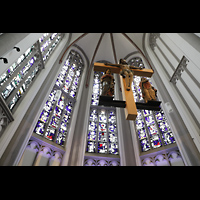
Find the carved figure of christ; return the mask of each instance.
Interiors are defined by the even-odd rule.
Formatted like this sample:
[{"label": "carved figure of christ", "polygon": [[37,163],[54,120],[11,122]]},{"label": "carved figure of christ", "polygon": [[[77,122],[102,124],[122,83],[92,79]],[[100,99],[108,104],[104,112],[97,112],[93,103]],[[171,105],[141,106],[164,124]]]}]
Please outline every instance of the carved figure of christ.
[{"label": "carved figure of christ", "polygon": [[[132,90],[133,89],[127,90],[126,79],[121,76],[120,75],[120,80],[122,91],[123,100],[126,102],[125,113],[126,120],[135,120],[137,116],[137,110]],[[94,62],[94,71],[97,71],[104,72],[108,67],[111,71],[111,73],[115,73],[119,74],[122,72],[123,68],[122,64],[113,64],[109,63],[107,64]],[[137,67],[131,66],[129,66],[129,70],[131,70],[132,71],[134,75],[147,77],[151,77],[153,74],[154,73],[152,69],[142,69]]]}]

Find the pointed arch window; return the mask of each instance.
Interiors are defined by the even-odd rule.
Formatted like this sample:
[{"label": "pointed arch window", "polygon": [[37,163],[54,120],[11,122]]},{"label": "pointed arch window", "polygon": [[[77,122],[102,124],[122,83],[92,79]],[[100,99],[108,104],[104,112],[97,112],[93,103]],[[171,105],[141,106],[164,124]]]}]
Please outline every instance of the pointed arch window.
[{"label": "pointed arch window", "polygon": [[56,143],[61,146],[64,146],[66,141],[70,124],[70,121],[73,111],[80,81],[82,73],[84,67],[84,63],[82,58],[77,51],[71,50],[58,76],[54,86],[44,106],[37,123],[34,130],[35,133],[47,139]]},{"label": "pointed arch window", "polygon": [[[62,38],[62,33],[45,33],[19,57],[0,77],[1,94],[5,101],[11,111],[15,111],[18,103],[26,93],[31,86],[36,77],[37,77],[43,68],[44,63],[50,58],[50,56]],[[42,55],[42,59],[41,56],[39,56]]]},{"label": "pointed arch window", "polygon": [[99,97],[101,93],[101,87],[100,82],[101,76],[105,74],[102,72],[94,72],[93,86],[92,91],[92,97],[90,110],[90,114],[88,127],[87,142],[86,152],[93,153],[108,154],[119,155],[118,146],[117,123],[116,118],[116,109],[102,106],[98,106],[99,101]]},{"label": "pointed arch window", "polygon": [[[172,132],[165,115],[163,110],[161,109],[160,111],[140,110],[138,110],[138,115],[135,121],[136,133],[137,131],[139,141],[140,143],[142,152],[148,151],[148,150],[157,148],[175,143],[175,139]],[[142,93],[139,84],[142,78],[138,76],[134,76],[132,87],[135,102],[142,100]],[[131,59],[130,59],[128,63],[129,65],[138,66],[138,67],[142,65],[144,66],[144,64],[141,58],[139,57],[135,57]],[[151,79],[147,78],[151,84],[152,84]]]}]

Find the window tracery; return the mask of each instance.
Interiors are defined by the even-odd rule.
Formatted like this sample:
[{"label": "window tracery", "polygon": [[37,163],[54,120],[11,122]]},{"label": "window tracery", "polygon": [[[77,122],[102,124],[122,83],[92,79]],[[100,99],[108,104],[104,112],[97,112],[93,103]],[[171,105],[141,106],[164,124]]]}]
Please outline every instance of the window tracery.
[{"label": "window tracery", "polygon": [[73,50],[71,50],[58,76],[53,89],[49,95],[48,99],[45,104],[41,113],[38,121],[34,130],[35,133],[43,137],[60,145],[64,147],[67,136],[70,124],[70,120],[72,115],[73,109],[75,102],[76,95],[78,91],[78,87],[80,82],[80,80],[84,65],[81,57],[78,53]]},{"label": "window tracery", "polygon": [[[138,115],[135,121],[136,129],[136,133],[137,131],[139,142],[140,140],[141,149],[143,152],[152,149],[154,149],[174,143],[175,143],[175,140],[173,134],[165,116],[164,111],[161,109],[160,111],[140,110],[138,110]],[[142,93],[139,84],[142,78],[138,76],[134,76],[132,87],[135,102],[138,102],[142,100]],[[136,57],[129,60],[128,64],[137,66],[144,65],[142,59],[138,57]],[[151,84],[152,84],[151,79],[147,78]]]},{"label": "window tracery", "polygon": [[[46,62],[50,55],[58,44],[62,38],[60,33],[54,33],[52,34],[46,33],[41,37],[40,37],[36,43],[35,43],[30,47],[21,55],[19,57],[0,77],[1,94],[7,104],[9,109],[13,111],[13,109],[19,101],[21,97],[25,94],[27,90],[31,85],[36,76],[38,75],[42,68],[43,62]],[[42,58],[40,58],[40,53],[42,56]]]},{"label": "window tracery", "polygon": [[88,129],[87,141],[87,145],[86,152],[97,153],[109,154],[113,154],[117,155],[119,154],[118,149],[118,142],[117,129],[116,114],[116,110],[115,108],[111,108],[100,106],[98,106],[99,101],[99,97],[101,93],[102,88],[101,90],[100,82],[101,76],[105,73],[101,72],[94,72],[93,86],[92,91],[92,96],[90,113]]}]

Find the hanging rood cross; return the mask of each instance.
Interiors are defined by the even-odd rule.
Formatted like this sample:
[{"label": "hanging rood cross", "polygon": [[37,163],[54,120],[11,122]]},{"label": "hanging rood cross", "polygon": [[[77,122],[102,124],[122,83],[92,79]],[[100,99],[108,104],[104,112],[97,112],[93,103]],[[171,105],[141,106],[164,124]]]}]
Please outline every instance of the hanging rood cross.
[{"label": "hanging rood cross", "polygon": [[[133,79],[133,75],[148,77],[151,77],[153,74],[154,73],[152,69],[146,69],[138,67],[128,65],[125,60],[121,59],[120,60],[120,64],[102,63],[94,63],[94,71],[97,71],[104,72],[109,68],[111,73],[114,73],[121,74],[120,79],[122,91],[123,99],[126,103],[125,111],[125,115],[127,120],[135,120],[137,116],[137,109],[136,104],[134,100],[133,91],[132,93],[131,87]],[[122,77],[123,75],[123,79]]]}]

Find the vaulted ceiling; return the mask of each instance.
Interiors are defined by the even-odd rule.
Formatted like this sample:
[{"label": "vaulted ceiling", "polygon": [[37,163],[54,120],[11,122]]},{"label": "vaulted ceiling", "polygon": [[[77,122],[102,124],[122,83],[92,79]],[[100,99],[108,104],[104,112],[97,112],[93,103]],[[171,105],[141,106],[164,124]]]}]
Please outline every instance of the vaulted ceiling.
[{"label": "vaulted ceiling", "polygon": [[129,54],[134,52],[137,51],[143,51],[142,45],[143,43],[143,37],[144,33],[84,33],[72,33],[71,38],[70,45],[75,44],[79,46],[85,53],[89,60],[90,65],[91,65],[95,62],[100,60],[104,60],[108,61],[112,63],[116,63],[121,58],[123,58]]}]

